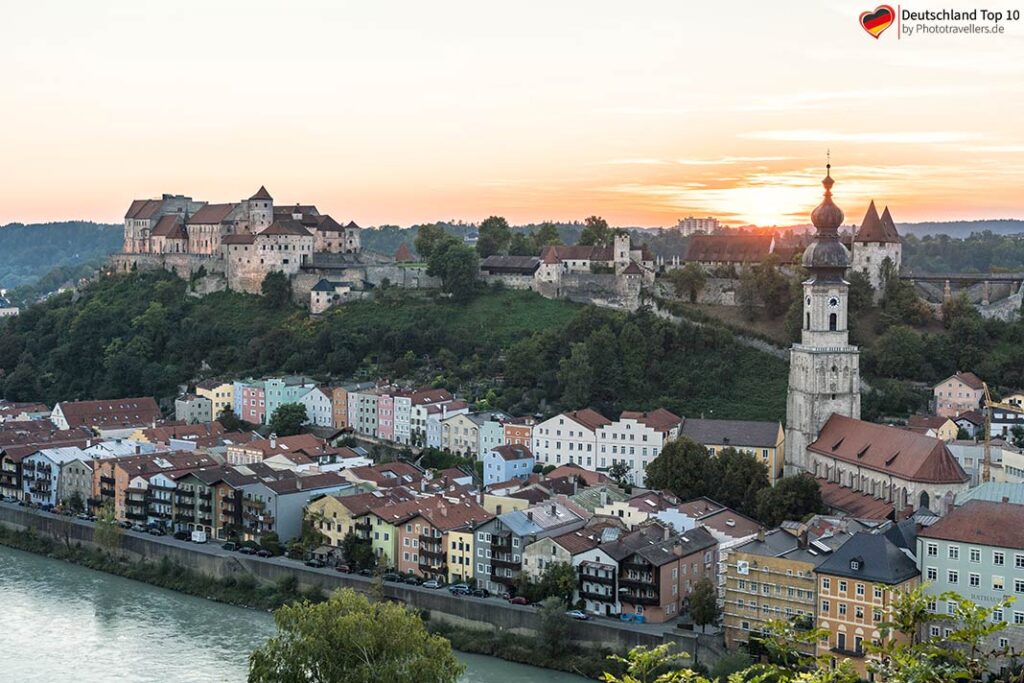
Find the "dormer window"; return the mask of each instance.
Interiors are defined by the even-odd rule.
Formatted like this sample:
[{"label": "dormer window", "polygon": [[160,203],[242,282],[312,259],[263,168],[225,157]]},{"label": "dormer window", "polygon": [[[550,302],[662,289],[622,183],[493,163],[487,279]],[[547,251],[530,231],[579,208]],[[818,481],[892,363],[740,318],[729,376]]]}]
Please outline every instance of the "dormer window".
[{"label": "dormer window", "polygon": [[862,566],[862,559],[858,557],[859,558],[854,558],[850,560],[850,567],[851,571],[860,571]]}]

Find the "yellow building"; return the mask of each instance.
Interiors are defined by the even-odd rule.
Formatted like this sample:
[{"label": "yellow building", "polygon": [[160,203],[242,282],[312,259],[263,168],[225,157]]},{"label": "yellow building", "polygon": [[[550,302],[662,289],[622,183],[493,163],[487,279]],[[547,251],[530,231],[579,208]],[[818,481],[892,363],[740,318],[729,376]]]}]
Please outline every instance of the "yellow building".
[{"label": "yellow building", "polygon": [[907,427],[913,431],[937,438],[948,443],[957,439],[959,432],[959,426],[951,419],[947,417],[932,415],[912,415],[907,422]]},{"label": "yellow building", "polygon": [[[782,620],[791,622],[803,621],[808,625],[813,624],[816,607],[816,567],[851,538],[851,534],[842,529],[841,522],[820,517],[813,520],[811,525],[787,524],[785,528],[771,530],[733,549],[726,563],[722,588],[723,604],[723,621],[727,648],[734,649],[747,644],[751,636],[759,634],[769,621]],[[814,645],[805,650],[805,654],[814,655]]]},{"label": "yellow building", "polygon": [[232,383],[227,383],[214,380],[205,380],[196,384],[196,395],[210,399],[212,406],[212,414],[214,421],[224,411],[225,407],[233,407],[234,395],[234,387]]},{"label": "yellow building", "polygon": [[474,549],[475,527],[459,530],[448,531],[448,557],[447,561],[448,571],[447,582],[451,584],[472,581],[474,577]]},{"label": "yellow building", "polygon": [[525,510],[531,503],[527,500],[522,498],[518,498],[488,494],[484,494],[482,503],[482,507],[490,513],[497,516],[509,512],[514,511]]},{"label": "yellow building", "polygon": [[829,655],[834,661],[849,660],[860,676],[868,678],[867,664],[870,658],[866,651],[868,644],[883,642],[882,626],[896,592],[911,590],[919,583],[919,574],[913,555],[904,553],[903,549],[915,550],[899,526],[890,526],[883,532],[859,532],[816,568],[818,591],[817,625],[829,633],[818,645],[818,655]]},{"label": "yellow building", "polygon": [[686,418],[682,424],[681,435],[705,446],[713,456],[725,448],[733,448],[738,451],[750,453],[766,466],[771,486],[783,475],[785,444],[785,433],[781,423],[766,421],[727,420]]}]

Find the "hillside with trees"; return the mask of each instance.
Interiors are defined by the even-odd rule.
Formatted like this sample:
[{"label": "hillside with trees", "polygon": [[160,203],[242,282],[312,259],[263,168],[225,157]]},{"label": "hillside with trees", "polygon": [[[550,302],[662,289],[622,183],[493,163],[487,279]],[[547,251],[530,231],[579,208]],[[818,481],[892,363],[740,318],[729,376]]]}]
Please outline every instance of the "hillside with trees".
[{"label": "hillside with trees", "polygon": [[461,299],[383,287],[370,299],[351,302],[316,320],[275,292],[272,280],[263,297],[223,291],[199,299],[187,295],[188,283],[164,272],[110,275],[86,288],[75,302],[69,294],[55,296],[0,324],[0,379],[4,396],[13,400],[63,400],[137,395],[174,396],[178,386],[205,375],[230,377],[301,372],[326,380],[389,378],[457,390],[484,407],[493,406],[521,414],[591,406],[608,413],[662,406],[682,415],[781,420],[784,414],[786,377],[785,362],[738,344],[727,331],[672,324],[643,311],[632,315],[543,298],[533,293],[480,287]]},{"label": "hillside with trees", "polygon": [[0,288],[8,289],[34,284],[42,277],[58,268],[69,268],[90,262],[101,262],[105,257],[121,248],[123,240],[123,227],[119,225],[102,224],[82,221],[70,221],[28,225],[13,223],[0,227]]}]

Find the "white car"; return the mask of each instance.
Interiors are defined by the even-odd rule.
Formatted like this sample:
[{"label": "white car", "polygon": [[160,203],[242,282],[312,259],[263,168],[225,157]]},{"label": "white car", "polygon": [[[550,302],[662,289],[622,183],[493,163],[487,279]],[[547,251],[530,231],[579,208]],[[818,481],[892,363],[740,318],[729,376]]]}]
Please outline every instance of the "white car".
[{"label": "white car", "polygon": [[436,580],[428,580],[422,584],[422,588],[437,589],[442,588],[442,584]]},{"label": "white car", "polygon": [[582,621],[589,620],[590,617],[584,612],[580,610],[571,610],[566,612],[567,616],[573,619]]}]

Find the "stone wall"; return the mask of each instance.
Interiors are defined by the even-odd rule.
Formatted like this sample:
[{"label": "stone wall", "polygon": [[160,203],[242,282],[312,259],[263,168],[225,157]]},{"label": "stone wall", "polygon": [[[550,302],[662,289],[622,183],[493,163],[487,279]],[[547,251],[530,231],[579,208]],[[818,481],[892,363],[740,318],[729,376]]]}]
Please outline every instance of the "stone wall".
[{"label": "stone wall", "polygon": [[592,304],[603,307],[624,309],[632,311],[639,309],[640,301],[641,278],[637,276],[631,277],[608,274],[574,273],[562,273],[557,282],[537,282],[535,289],[543,296],[550,298],[561,298],[580,303]]},{"label": "stone wall", "polygon": [[[220,579],[247,574],[263,584],[274,584],[285,578],[295,577],[302,588],[320,587],[328,592],[345,586],[369,595],[372,591],[372,580],[366,577],[311,569],[297,562],[281,560],[267,561],[255,557],[223,552],[215,545],[196,545],[133,534],[122,534],[121,553],[131,560],[157,562],[165,558],[191,570]],[[402,584],[384,583],[383,594],[386,599],[398,601],[424,612],[428,620],[440,621],[464,628],[504,631],[530,636],[540,633],[540,614],[536,608],[509,604],[496,600],[465,599],[451,595],[448,591],[417,589]],[[655,646],[664,642],[659,629],[636,627],[609,620],[570,623],[570,637],[580,645],[622,651],[638,645]],[[94,546],[92,525],[72,519],[7,505],[0,505],[0,524],[15,529],[32,529],[39,534],[89,547]],[[698,639],[687,632],[678,632],[669,638],[692,655]]]}]

